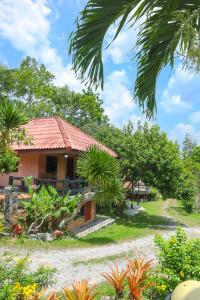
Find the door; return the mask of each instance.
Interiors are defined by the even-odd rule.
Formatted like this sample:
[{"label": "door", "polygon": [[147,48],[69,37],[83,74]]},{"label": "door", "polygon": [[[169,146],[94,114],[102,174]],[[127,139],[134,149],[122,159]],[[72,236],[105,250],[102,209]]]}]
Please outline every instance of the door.
[{"label": "door", "polygon": [[57,177],[57,157],[55,156],[47,156],[46,159],[46,172],[52,179],[56,179]]},{"label": "door", "polygon": [[74,158],[68,158],[67,161],[67,172],[66,177],[72,179],[74,179],[75,175],[74,164]]}]

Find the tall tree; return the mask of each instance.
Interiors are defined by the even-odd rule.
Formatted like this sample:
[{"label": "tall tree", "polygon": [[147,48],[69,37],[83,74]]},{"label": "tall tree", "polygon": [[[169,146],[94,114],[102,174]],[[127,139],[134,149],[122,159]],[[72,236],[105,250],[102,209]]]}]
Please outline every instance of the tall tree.
[{"label": "tall tree", "polygon": [[85,82],[88,82],[96,87],[100,85],[103,89],[104,77],[102,55],[104,46],[104,40],[107,32],[112,25],[116,25],[116,32],[112,42],[116,39],[125,24],[131,28],[137,20],[140,24],[136,47],[134,43],[130,50],[132,50],[137,59],[137,74],[135,84],[135,96],[140,106],[146,111],[148,116],[152,116],[156,108],[156,102],[155,95],[157,78],[162,69],[167,65],[174,66],[175,56],[179,55],[183,57],[185,67],[194,66],[198,71],[200,64],[200,41],[199,37],[200,29],[199,21],[200,15],[200,5],[199,0],[169,0],[167,1],[155,0],[150,1],[146,0],[88,0],[84,10],[80,14],[74,31],[71,35],[70,48],[73,66],[77,76]]},{"label": "tall tree", "polygon": [[89,123],[95,125],[95,124],[99,125],[103,123],[107,123],[108,119],[104,112],[102,100],[95,94],[89,90],[78,93],[72,91],[66,86],[61,87],[54,84],[54,76],[48,71],[44,65],[40,65],[35,59],[28,57],[20,64],[19,68],[13,69],[8,69],[4,66],[0,66],[0,96],[5,96],[16,99],[19,101],[24,103],[24,108],[30,116],[31,118],[38,117],[60,116],[66,119],[78,127],[82,127]]},{"label": "tall tree", "polygon": [[184,159],[188,158],[192,158],[191,157],[193,150],[196,146],[196,142],[194,138],[188,133],[187,133],[183,142],[183,157]]}]

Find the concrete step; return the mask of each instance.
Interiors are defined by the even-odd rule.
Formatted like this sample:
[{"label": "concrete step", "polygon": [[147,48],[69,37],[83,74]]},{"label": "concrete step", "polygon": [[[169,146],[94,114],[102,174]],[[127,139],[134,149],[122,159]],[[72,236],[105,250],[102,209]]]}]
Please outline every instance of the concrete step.
[{"label": "concrete step", "polygon": [[75,237],[80,238],[85,237],[85,236],[98,230],[114,223],[116,221],[113,219],[108,217],[104,217],[98,217],[92,222],[86,225],[84,225],[77,229],[72,232],[75,236]]}]

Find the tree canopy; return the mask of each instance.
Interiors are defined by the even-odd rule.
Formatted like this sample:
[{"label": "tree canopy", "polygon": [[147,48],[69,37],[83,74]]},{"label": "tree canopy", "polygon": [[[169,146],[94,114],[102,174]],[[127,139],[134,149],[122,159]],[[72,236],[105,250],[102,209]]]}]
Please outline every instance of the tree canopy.
[{"label": "tree canopy", "polygon": [[2,65],[0,68],[0,97],[6,96],[21,102],[24,104],[24,108],[31,118],[38,117],[42,117],[61,116],[75,125],[79,127],[88,124],[97,124],[106,123],[108,119],[104,112],[104,111],[100,97],[89,90],[84,90],[79,93],[72,91],[66,86],[61,87],[54,84],[54,77],[46,68],[43,64],[40,65],[35,59],[28,57],[23,60],[19,67],[15,69],[8,69]]},{"label": "tree canopy", "polygon": [[117,0],[113,1],[101,0],[88,0],[86,5],[80,16],[75,24],[75,28],[70,37],[70,52],[74,69],[78,77],[85,82],[96,87],[100,85],[103,89],[104,79],[104,75],[102,55],[104,48],[104,42],[106,34],[112,25],[115,25],[116,31],[112,42],[116,39],[123,27],[127,25],[131,28],[136,22],[140,22],[136,45],[133,44],[130,50],[136,58],[137,66],[137,73],[134,88],[134,97],[150,118],[156,110],[156,84],[158,76],[162,69],[169,64],[172,69],[176,56],[182,56],[184,67],[194,67],[198,72],[200,64],[200,49],[199,29],[200,5],[199,0],[170,0],[166,1],[156,0]]}]

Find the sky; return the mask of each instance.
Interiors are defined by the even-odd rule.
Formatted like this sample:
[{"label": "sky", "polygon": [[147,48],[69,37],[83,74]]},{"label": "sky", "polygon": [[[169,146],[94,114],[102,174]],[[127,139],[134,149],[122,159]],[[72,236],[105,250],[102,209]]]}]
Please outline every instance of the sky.
[{"label": "sky", "polygon": [[[9,67],[18,67],[20,63],[27,55],[36,58],[40,63],[44,63],[49,70],[55,75],[55,83],[58,85],[67,85],[72,89],[76,91],[81,91],[84,87],[76,77],[71,67],[70,58],[68,54],[68,38],[74,27],[74,23],[87,0],[0,0],[0,63],[5,64]],[[156,93],[157,101],[157,113],[155,119],[150,123],[156,123],[167,133],[170,138],[181,143],[187,133],[191,134],[200,144],[200,75],[187,71],[182,68],[181,61],[177,61],[173,72],[167,68],[161,73],[158,81]],[[136,124],[138,120],[145,121],[144,117],[133,99],[133,91],[134,81],[136,74],[136,63],[133,58],[134,54],[134,46],[137,35],[138,27],[133,27],[131,30],[125,27],[115,41],[109,48],[104,50],[105,85],[103,91],[99,91],[101,97],[104,103],[104,108],[112,123],[119,127],[125,125],[129,120]],[[105,42],[109,42],[113,35],[115,27],[109,29]]]}]

